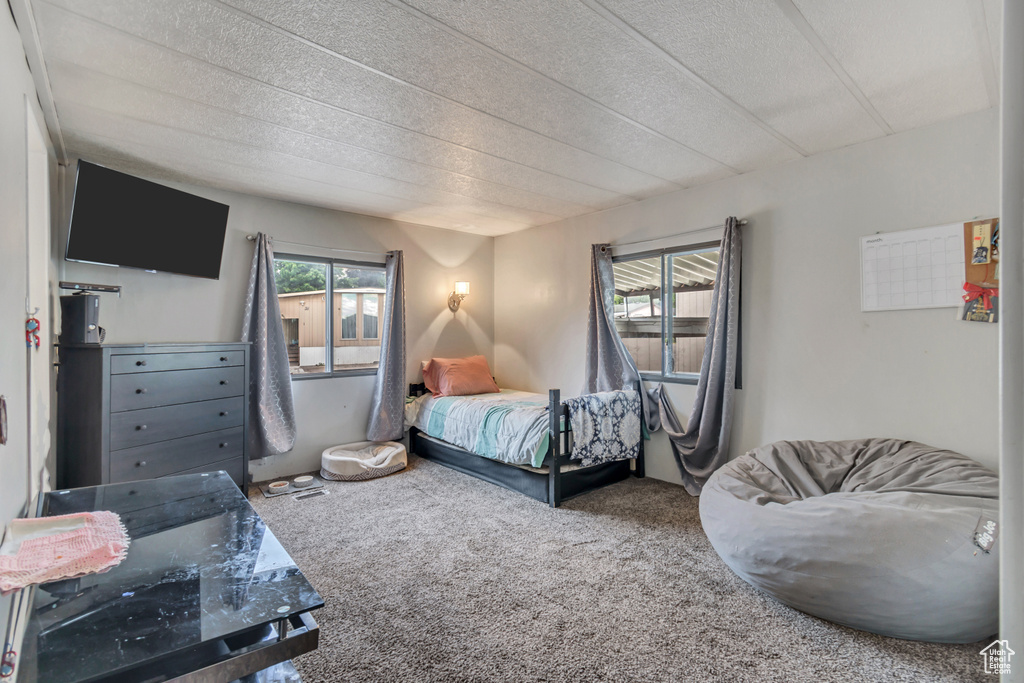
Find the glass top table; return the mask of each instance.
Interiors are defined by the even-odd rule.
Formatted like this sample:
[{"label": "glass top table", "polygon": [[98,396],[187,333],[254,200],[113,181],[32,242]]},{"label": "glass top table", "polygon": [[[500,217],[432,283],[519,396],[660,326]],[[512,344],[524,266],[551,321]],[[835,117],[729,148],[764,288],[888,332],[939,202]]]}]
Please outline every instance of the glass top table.
[{"label": "glass top table", "polygon": [[109,510],[119,514],[131,540],[126,559],[108,572],[35,586],[33,592],[18,678],[18,682],[77,683],[92,681],[163,681],[199,671],[210,673],[203,680],[231,680],[317,647],[317,624],[305,613],[324,606],[319,596],[226,472],[186,475],[45,493],[42,515],[53,516],[85,511]]}]

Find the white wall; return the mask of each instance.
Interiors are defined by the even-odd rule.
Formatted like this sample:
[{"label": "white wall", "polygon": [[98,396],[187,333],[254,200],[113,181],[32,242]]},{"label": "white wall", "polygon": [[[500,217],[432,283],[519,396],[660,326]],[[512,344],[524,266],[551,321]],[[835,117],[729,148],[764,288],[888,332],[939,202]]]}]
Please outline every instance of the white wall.
[{"label": "white wall", "polygon": [[[46,254],[33,254],[32,271],[33,306],[43,309],[38,316],[42,324],[41,348],[28,350],[25,345],[26,301],[29,297],[28,238],[26,227],[30,219],[45,232],[31,235],[33,248],[46,243],[49,231],[45,215],[49,198],[47,186],[55,182],[55,167],[49,142],[34,138],[30,146],[26,133],[28,125],[36,126],[42,117],[19,34],[9,11],[5,7],[0,13],[0,392],[7,400],[9,436],[6,445],[0,445],[0,531],[13,518],[24,513],[30,503],[30,481],[38,484],[40,479],[35,471],[30,476],[30,444],[36,447],[40,466],[46,455],[48,433],[46,423],[50,404],[49,377],[52,323],[45,303],[51,288],[52,263]],[[32,409],[41,424],[30,431],[28,388],[29,360],[37,367],[45,368],[42,383],[37,385]],[[6,632],[10,598],[0,598],[0,632]],[[29,189],[27,169],[30,147],[32,152],[35,183]],[[32,199],[32,210],[29,214],[29,195]]]},{"label": "white wall", "polygon": [[[743,389],[739,391],[731,452],[733,457],[761,444],[783,439],[844,439],[875,436],[913,439],[962,452],[993,468],[997,468],[997,326],[958,322],[952,309],[860,313],[859,236],[946,223],[998,214],[998,112],[989,110],[958,119],[599,213],[495,238],[495,353],[498,384],[539,391],[555,386],[574,396],[582,385],[589,278],[589,244],[603,242],[631,242],[719,224],[730,214],[750,220],[744,235],[742,336]],[[648,474],[679,483],[677,468],[662,434],[648,446]],[[677,411],[685,417],[693,401],[693,386],[670,385]],[[665,241],[664,247],[707,239],[705,233]]]},{"label": "white wall", "polygon": [[[329,247],[381,252],[394,249],[404,250],[406,280],[408,381],[420,382],[419,361],[430,357],[484,354],[493,364],[493,239],[200,187],[163,183],[230,205],[229,220],[219,281],[63,261],[63,280],[123,285],[122,298],[101,294],[100,323],[107,331],[106,343],[238,341],[253,248],[244,235],[261,231],[273,236],[279,243],[277,251],[341,257],[346,256],[283,244],[283,240]],[[293,452],[253,462],[250,470],[257,481],[318,469],[322,451],[329,446],[364,440],[374,377],[298,380],[293,382],[298,434]],[[449,312],[446,301],[455,280],[470,280],[474,291],[457,314]],[[62,230],[58,250],[63,255],[67,230]]]}]

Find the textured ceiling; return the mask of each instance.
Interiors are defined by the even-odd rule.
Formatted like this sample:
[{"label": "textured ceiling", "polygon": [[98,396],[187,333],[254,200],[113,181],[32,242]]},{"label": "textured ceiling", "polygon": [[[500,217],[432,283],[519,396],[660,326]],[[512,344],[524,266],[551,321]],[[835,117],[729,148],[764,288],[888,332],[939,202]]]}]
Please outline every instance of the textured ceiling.
[{"label": "textured ceiling", "polygon": [[25,41],[42,55],[40,90],[59,157],[76,156],[150,178],[176,180],[492,236],[600,210],[939,121],[998,104],[999,0],[374,0],[21,0],[28,3],[35,25]]}]

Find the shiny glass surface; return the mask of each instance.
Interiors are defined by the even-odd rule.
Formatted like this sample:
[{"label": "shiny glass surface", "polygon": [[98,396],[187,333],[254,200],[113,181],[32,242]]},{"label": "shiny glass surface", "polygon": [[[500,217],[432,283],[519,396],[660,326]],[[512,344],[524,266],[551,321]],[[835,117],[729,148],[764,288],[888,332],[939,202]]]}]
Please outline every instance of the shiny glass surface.
[{"label": "shiny glass surface", "polygon": [[45,495],[43,514],[49,516],[108,509],[119,514],[131,540],[125,561],[107,572],[40,585],[35,590],[25,641],[19,681],[76,682],[102,680],[136,680],[132,672],[144,668],[149,681],[154,670],[172,672],[221,657],[234,646],[223,642],[264,636],[270,623],[323,606],[322,600],[228,475],[222,473],[196,474],[52,492]]}]

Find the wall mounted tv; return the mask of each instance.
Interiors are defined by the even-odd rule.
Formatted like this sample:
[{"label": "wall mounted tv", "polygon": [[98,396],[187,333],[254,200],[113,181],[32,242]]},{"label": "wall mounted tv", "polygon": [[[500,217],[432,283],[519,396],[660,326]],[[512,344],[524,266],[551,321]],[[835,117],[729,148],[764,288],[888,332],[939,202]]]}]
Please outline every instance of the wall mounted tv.
[{"label": "wall mounted tv", "polygon": [[78,166],[65,260],[144,269],[214,279],[218,280],[229,206],[80,160]]}]

